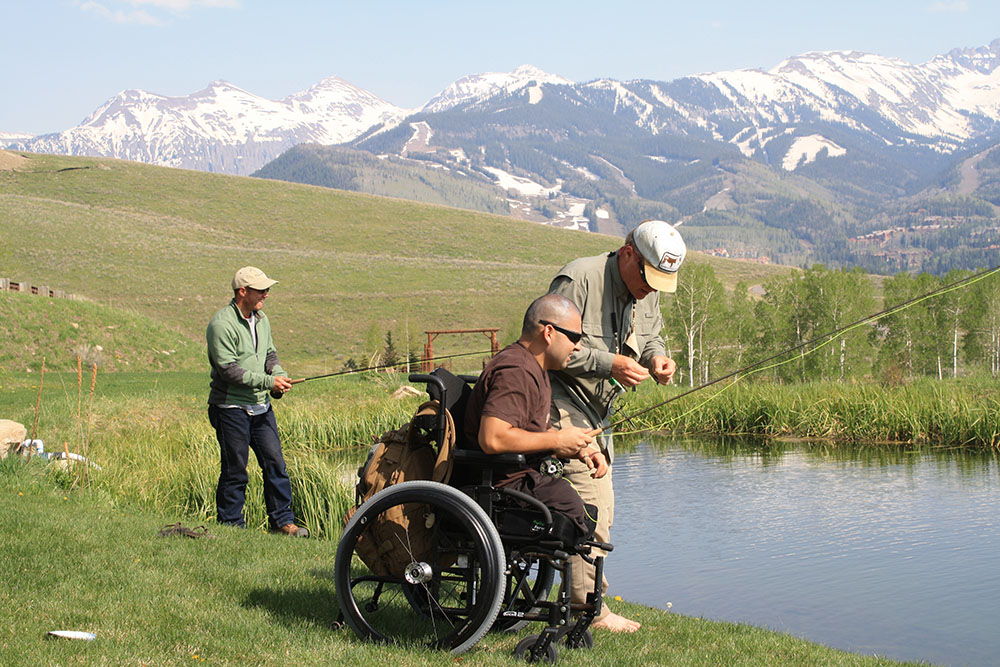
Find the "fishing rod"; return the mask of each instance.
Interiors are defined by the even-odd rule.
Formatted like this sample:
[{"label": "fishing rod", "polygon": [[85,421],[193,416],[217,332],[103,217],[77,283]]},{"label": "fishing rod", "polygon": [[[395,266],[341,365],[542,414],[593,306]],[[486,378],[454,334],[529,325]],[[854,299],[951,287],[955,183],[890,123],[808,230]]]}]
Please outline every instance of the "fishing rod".
[{"label": "fishing rod", "polygon": [[[357,369],[350,369],[309,377],[290,380],[292,385],[315,380],[345,375],[370,371],[374,371],[405,366],[411,362],[404,361],[388,364],[384,364]],[[492,350],[485,351],[460,353],[435,357],[429,360],[421,360],[437,362],[435,361],[471,356],[479,356],[492,354]]]},{"label": "fishing rod", "polygon": [[[635,418],[660,408],[670,403],[740,374],[748,374],[762,369],[764,365],[786,355],[811,345],[817,345],[808,354],[831,342],[844,333],[852,329],[901,311],[920,302],[980,281],[1000,272],[1000,265],[977,273],[868,316],[853,323],[823,334],[761,360],[748,365],[632,414],[627,415],[603,428],[595,428],[587,434],[593,437],[599,435]],[[822,340],[822,344],[816,344]]]}]

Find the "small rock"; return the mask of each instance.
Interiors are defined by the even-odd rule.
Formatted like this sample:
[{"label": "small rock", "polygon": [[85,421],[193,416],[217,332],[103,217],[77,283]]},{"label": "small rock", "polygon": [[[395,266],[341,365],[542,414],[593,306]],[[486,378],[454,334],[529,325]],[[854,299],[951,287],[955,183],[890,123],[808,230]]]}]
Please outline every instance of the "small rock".
[{"label": "small rock", "polygon": [[11,449],[17,448],[25,439],[27,434],[25,426],[17,422],[0,418],[0,459],[5,458]]},{"label": "small rock", "polygon": [[391,394],[391,399],[400,399],[411,396],[420,396],[423,392],[411,386],[404,385]]}]

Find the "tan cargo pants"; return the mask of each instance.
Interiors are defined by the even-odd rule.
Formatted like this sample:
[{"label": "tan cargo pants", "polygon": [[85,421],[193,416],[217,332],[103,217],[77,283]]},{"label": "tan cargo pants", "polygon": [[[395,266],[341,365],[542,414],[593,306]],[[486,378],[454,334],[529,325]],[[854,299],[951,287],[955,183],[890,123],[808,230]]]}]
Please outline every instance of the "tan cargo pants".
[{"label": "tan cargo pants", "polygon": [[[563,476],[577,491],[585,503],[595,505],[598,509],[597,524],[594,535],[596,540],[602,542],[610,542],[610,530],[613,522],[614,510],[614,495],[611,469],[600,479],[592,478],[590,470],[584,462],[574,459],[565,465]],[[596,567],[577,556],[573,556],[572,561],[571,599],[573,603],[584,603],[588,593],[593,592],[596,578]],[[570,425],[587,428],[595,428],[577,407],[570,403],[556,400],[551,407],[551,424],[555,429]],[[594,620],[600,620],[611,613],[605,597],[600,615]],[[602,587],[605,596],[608,591],[607,578],[603,576]],[[605,551],[594,548],[591,556],[606,555]]]}]

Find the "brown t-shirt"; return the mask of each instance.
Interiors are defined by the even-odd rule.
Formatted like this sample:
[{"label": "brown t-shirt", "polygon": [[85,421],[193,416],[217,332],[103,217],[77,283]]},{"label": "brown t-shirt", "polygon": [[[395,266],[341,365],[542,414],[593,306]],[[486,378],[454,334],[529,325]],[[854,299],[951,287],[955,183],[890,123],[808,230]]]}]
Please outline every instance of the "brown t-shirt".
[{"label": "brown t-shirt", "polygon": [[502,350],[488,363],[474,386],[466,411],[464,429],[466,438],[470,446],[478,446],[478,435],[482,416],[491,416],[502,420],[517,428],[532,432],[544,432],[548,430],[551,398],[551,387],[547,374],[524,346],[516,342]]},{"label": "brown t-shirt", "polygon": [[[551,387],[548,375],[523,345],[514,343],[503,350],[489,362],[474,386],[466,411],[464,428],[468,446],[478,446],[478,434],[482,416],[491,416],[502,420],[517,428],[531,432],[548,431],[551,399]],[[578,493],[566,480],[542,475],[537,468],[538,461],[546,457],[549,452],[539,452],[526,456],[527,466],[518,470],[494,471],[496,486],[514,489],[535,497],[551,509],[568,517],[577,528],[578,536],[592,535],[594,527]]]}]

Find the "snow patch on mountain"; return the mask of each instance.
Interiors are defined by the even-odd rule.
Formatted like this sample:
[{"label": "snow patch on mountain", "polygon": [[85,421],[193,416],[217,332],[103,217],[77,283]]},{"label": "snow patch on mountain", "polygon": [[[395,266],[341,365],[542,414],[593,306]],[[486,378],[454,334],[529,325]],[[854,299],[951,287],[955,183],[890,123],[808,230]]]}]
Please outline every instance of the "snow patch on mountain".
[{"label": "snow patch on mountain", "polygon": [[27,141],[35,136],[28,133],[8,132],[0,131],[0,145],[12,142]]},{"label": "snow patch on mountain", "polygon": [[782,168],[788,171],[793,171],[798,167],[815,161],[821,151],[826,150],[828,158],[845,155],[847,150],[821,135],[814,134],[808,136],[798,137],[794,140],[782,161]]},{"label": "snow patch on mountain", "polygon": [[538,92],[529,92],[529,101],[533,104],[541,100],[541,84],[572,85],[573,81],[561,76],[550,74],[532,65],[523,65],[511,72],[493,72],[469,75],[455,81],[421,108],[422,112],[441,112],[472,101],[482,101],[502,93],[509,94],[530,85],[534,88],[538,88]]},{"label": "snow patch on mountain", "polygon": [[547,196],[561,191],[561,184],[548,188],[528,178],[517,176],[498,168],[490,167],[484,167],[485,171],[489,172],[496,180],[498,185],[506,190],[513,190],[525,196]]}]

